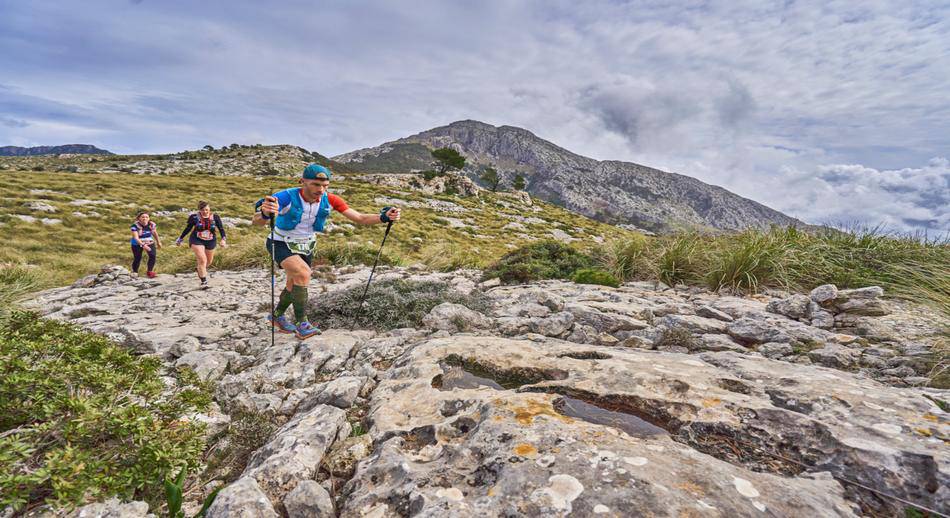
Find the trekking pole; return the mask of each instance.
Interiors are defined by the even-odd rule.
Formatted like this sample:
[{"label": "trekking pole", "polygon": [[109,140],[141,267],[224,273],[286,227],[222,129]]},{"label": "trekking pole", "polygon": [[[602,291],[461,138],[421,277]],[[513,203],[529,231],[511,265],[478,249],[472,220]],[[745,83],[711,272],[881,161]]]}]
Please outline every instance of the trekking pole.
[{"label": "trekking pole", "polygon": [[376,268],[384,245],[389,233],[393,223],[393,221],[389,221],[380,247],[375,260],[366,286],[360,300],[358,307],[361,311],[363,303]]},{"label": "trekking pole", "polygon": [[[276,259],[275,250],[275,245],[274,236],[276,215],[272,214],[269,224],[270,228],[271,254],[270,268],[271,272],[271,300],[270,319],[274,320],[275,304],[275,287],[276,283],[275,264]],[[271,322],[271,329],[272,349],[275,344],[275,327],[274,322]]]}]

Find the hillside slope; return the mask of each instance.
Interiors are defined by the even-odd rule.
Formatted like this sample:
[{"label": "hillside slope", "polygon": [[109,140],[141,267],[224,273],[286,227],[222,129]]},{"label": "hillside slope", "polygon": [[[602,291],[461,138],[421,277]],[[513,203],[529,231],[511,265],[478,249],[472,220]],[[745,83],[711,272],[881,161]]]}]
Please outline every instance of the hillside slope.
[{"label": "hillside slope", "polygon": [[525,129],[509,126],[497,127],[476,121],[460,121],[378,146],[346,153],[332,158],[365,172],[409,172],[431,168],[430,149],[452,147],[466,156],[468,162],[465,173],[474,178],[487,166],[495,167],[508,183],[518,173],[526,178],[528,193],[601,221],[631,224],[656,232],[695,227],[725,230],[739,230],[750,227],[765,228],[772,224],[804,226],[801,221],[724,189],[684,175],[666,172],[630,162],[596,160],[576,154],[538,137]]}]

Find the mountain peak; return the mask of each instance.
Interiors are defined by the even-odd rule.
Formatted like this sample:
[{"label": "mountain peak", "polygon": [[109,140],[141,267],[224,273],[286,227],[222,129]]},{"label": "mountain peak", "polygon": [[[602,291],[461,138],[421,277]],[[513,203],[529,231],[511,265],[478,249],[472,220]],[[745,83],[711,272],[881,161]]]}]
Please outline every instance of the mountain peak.
[{"label": "mountain peak", "polygon": [[468,160],[463,174],[477,180],[482,169],[487,166],[495,168],[502,178],[502,185],[509,185],[516,174],[524,177],[530,194],[595,219],[617,224],[623,223],[654,231],[670,231],[685,228],[739,230],[750,227],[765,228],[773,224],[803,226],[802,222],[756,202],[688,176],[666,172],[635,163],[616,161],[600,161],[574,153],[540,137],[526,129],[513,126],[495,126],[475,120],[460,120],[371,148],[354,151],[333,158],[363,172],[407,173],[432,169],[431,150],[451,146],[463,154]]}]

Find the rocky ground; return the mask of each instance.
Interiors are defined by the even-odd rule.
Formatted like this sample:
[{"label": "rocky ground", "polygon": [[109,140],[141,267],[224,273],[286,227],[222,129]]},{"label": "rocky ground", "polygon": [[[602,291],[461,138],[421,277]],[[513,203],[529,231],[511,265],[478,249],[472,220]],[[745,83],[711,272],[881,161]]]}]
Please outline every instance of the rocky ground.
[{"label": "rocky ground", "polygon": [[[389,269],[376,276],[444,281],[449,289],[484,292],[493,306],[482,314],[450,303],[435,307],[420,327],[386,331],[331,329],[305,343],[279,333],[274,347],[262,311],[269,303],[269,274],[259,270],[215,273],[210,290],[198,290],[194,275],[160,275],[155,279],[133,279],[115,266],[68,287],[42,292],[31,304],[46,314],[111,336],[142,353],[161,356],[169,366],[188,366],[216,384],[216,409],[194,418],[207,422],[210,436],[227,429],[232,417],[246,411],[266,416],[278,427],[250,457],[241,474],[218,494],[208,516],[652,516],[902,516],[908,502],[950,514],[950,432],[945,407],[950,391],[924,388],[945,318],[918,306],[884,299],[878,287],[842,291],[826,285],[806,295],[721,296],[697,289],[668,289],[638,282],[617,289],[552,281],[519,287],[478,283],[479,272],[429,273],[414,269]],[[366,282],[367,269],[347,268],[314,282],[311,292],[320,297]],[[145,506],[112,501],[86,507],[78,515],[142,516]],[[193,493],[189,516],[214,483]]]}]

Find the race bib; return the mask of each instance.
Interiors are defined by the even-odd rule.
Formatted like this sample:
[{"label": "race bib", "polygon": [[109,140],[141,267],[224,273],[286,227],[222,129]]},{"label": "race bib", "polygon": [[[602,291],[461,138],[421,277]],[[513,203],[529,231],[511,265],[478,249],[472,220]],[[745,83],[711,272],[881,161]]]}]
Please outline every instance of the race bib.
[{"label": "race bib", "polygon": [[150,245],[154,243],[154,239],[150,237],[140,237],[139,240],[143,245]]},{"label": "race bib", "polygon": [[197,232],[197,237],[202,240],[210,240],[214,237],[211,231],[209,230],[202,230]]},{"label": "race bib", "polygon": [[316,243],[315,239],[310,239],[308,240],[288,240],[286,243],[291,252],[295,254],[312,255],[314,251]]}]

